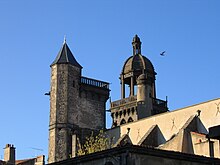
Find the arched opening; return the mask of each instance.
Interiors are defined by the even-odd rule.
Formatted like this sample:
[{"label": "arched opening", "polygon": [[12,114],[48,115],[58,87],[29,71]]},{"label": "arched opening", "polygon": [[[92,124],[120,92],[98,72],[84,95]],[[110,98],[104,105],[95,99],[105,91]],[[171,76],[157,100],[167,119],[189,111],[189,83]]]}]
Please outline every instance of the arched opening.
[{"label": "arched opening", "polygon": [[133,115],[135,110],[133,106],[132,108],[131,112],[132,110],[132,115]]},{"label": "arched opening", "polygon": [[116,112],[115,114],[116,120],[118,117],[118,112]]},{"label": "arched opening", "polygon": [[133,122],[133,119],[130,117],[129,116],[128,123]]},{"label": "arched opening", "polygon": [[126,114],[126,110],[123,110],[123,112],[124,118]]},{"label": "arched opening", "polygon": [[129,117],[130,113],[130,107],[127,111]]},{"label": "arched opening", "polygon": [[137,95],[137,84],[136,79],[133,75],[132,77],[123,78],[125,79],[123,80],[124,84],[122,84],[123,88],[122,86],[123,89],[121,90],[125,93],[123,95],[124,97],[122,98],[126,98],[131,97]]},{"label": "arched opening", "polygon": [[120,123],[120,125],[125,124],[126,123],[125,119],[122,119]]},{"label": "arched opening", "polygon": [[122,115],[122,111],[119,112],[120,117],[120,119]]}]

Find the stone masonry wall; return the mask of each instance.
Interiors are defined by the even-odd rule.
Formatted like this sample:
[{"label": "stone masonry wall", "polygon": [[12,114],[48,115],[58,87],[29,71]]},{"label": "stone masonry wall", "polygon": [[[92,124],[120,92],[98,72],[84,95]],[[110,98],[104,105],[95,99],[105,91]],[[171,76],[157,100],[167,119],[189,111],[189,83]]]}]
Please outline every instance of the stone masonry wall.
[{"label": "stone masonry wall", "polygon": [[70,142],[71,136],[71,124],[75,123],[71,117],[75,115],[73,111],[77,112],[76,108],[77,104],[77,98],[74,97],[78,95],[77,93],[78,89],[77,83],[73,82],[73,79],[76,79],[76,76],[80,77],[79,75],[80,71],[71,66],[64,64],[58,64],[51,67],[51,83],[50,100],[51,98],[50,107],[50,128],[49,135],[49,158],[48,162],[52,162],[67,159],[69,154],[71,151],[71,140]]},{"label": "stone masonry wall", "polygon": [[56,120],[56,116],[57,94],[56,96],[57,88],[57,66],[55,65],[54,64],[51,68],[51,80],[50,85],[51,83],[50,96],[50,115],[49,132],[49,153],[48,158],[49,156],[48,162],[54,162],[55,160],[55,151],[56,145],[55,147],[56,141],[56,135],[55,137],[56,132],[55,127]]},{"label": "stone masonry wall", "polygon": [[81,110],[80,105],[80,101],[79,93],[80,85],[81,69],[73,66],[71,65],[69,65],[68,68],[68,86],[67,90],[68,90],[67,94],[68,102],[67,106],[68,112],[68,121],[67,121],[69,124],[76,125],[80,126],[81,124],[79,122],[79,114]]},{"label": "stone masonry wall", "polygon": [[101,95],[91,91],[85,91],[85,90],[81,92],[80,104],[81,106],[79,114],[79,122],[81,127],[93,129],[101,129],[105,128],[105,102],[106,102],[103,96],[101,96]]}]

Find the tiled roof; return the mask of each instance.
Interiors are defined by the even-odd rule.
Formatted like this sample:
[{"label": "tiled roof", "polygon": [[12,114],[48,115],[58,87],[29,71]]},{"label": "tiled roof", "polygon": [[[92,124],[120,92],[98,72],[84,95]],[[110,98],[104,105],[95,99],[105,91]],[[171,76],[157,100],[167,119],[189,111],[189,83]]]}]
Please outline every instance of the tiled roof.
[{"label": "tiled roof", "polygon": [[34,158],[30,158],[30,159],[16,160],[16,163],[14,164],[19,165],[23,165],[21,164],[26,163],[30,161],[34,161],[36,159]]}]

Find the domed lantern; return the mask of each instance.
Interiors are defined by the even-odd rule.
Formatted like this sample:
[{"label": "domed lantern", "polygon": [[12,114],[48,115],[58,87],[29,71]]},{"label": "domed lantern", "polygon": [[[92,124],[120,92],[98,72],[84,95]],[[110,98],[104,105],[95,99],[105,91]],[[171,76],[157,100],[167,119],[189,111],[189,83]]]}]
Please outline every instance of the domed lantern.
[{"label": "domed lantern", "polygon": [[154,90],[152,94],[152,97],[156,97],[155,94],[155,77],[156,73],[154,70],[154,68],[150,60],[141,54],[141,43],[140,39],[136,34],[132,41],[133,49],[133,55],[128,58],[125,62],[120,75],[121,85],[121,97],[122,99],[125,98],[125,85],[127,85],[130,87],[130,91],[129,96],[134,96],[134,86],[138,85],[137,84],[137,78],[142,74],[146,74],[149,78]]}]

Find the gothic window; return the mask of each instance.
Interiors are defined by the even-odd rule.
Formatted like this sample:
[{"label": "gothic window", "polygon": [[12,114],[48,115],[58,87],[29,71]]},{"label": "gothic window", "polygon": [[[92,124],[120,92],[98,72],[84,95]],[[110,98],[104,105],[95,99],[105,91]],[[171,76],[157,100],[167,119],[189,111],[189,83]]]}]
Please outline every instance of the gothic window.
[{"label": "gothic window", "polygon": [[116,119],[118,118],[118,113],[117,111],[115,115]]},{"label": "gothic window", "polygon": [[135,109],[134,111],[134,107],[132,107],[132,114],[133,116]]},{"label": "gothic window", "polygon": [[123,110],[123,114],[125,117],[126,113],[126,110]]},{"label": "gothic window", "polygon": [[122,111],[119,112],[120,118],[122,115]]},{"label": "gothic window", "polygon": [[130,113],[130,107],[127,111],[129,117]]}]

